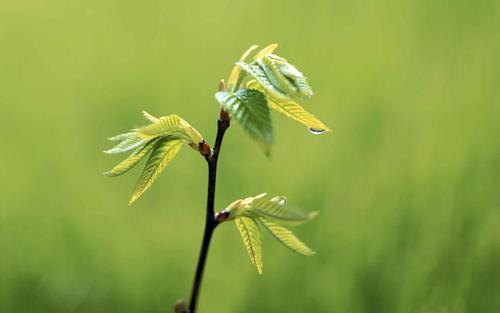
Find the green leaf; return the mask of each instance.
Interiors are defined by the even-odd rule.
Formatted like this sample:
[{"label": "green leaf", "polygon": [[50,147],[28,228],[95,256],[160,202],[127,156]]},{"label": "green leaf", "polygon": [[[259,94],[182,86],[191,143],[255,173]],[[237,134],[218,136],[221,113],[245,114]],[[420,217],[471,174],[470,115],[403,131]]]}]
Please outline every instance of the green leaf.
[{"label": "green leaf", "polygon": [[255,265],[259,274],[262,274],[263,268],[262,255],[262,245],[260,228],[254,219],[246,217],[240,217],[235,219],[236,225],[240,233],[252,263]]},{"label": "green leaf", "polygon": [[[227,85],[228,90],[232,91],[233,92],[238,88],[241,83],[242,77],[241,73],[241,69],[238,65],[234,65],[234,66],[230,74]],[[252,45],[241,57],[239,61],[245,61],[248,56],[259,46],[256,45]]]},{"label": "green leaf", "polygon": [[138,136],[146,140],[150,140],[157,137],[168,137],[182,140],[190,145],[193,149],[198,150],[198,144],[204,141],[204,140],[200,133],[186,121],[177,115],[174,114],[163,117],[157,118],[148,113],[143,110],[143,114],[145,118],[152,122],[152,124],[143,127],[136,130]]},{"label": "green leaf", "polygon": [[145,111],[142,111],[143,116],[148,120],[153,123],[155,123],[159,122],[159,119],[156,117],[152,115]]},{"label": "green leaf", "polygon": [[143,171],[135,187],[129,204],[131,204],[139,198],[153,183],[166,166],[169,164],[179,151],[183,143],[181,140],[171,140],[168,138],[163,138],[156,143]]},{"label": "green leaf", "polygon": [[223,108],[229,113],[231,117],[239,121],[250,136],[263,144],[267,154],[273,142],[273,131],[269,108],[265,94],[257,90],[244,88],[239,90],[235,93],[223,92],[216,92],[216,98]]},{"label": "green leaf", "polygon": [[267,46],[261,50],[256,54],[255,59],[258,59],[273,53],[273,52],[278,46],[278,44],[274,43]]},{"label": "green leaf", "polygon": [[114,154],[121,153],[136,149],[142,145],[144,145],[147,141],[137,136],[135,132],[133,131],[113,137],[109,138],[109,140],[114,141],[122,141],[112,148],[107,150],[103,152],[109,154]]},{"label": "green leaf", "polygon": [[292,119],[293,119],[306,126],[311,133],[316,134],[322,134],[326,132],[330,132],[332,130],[313,115],[305,110],[304,108],[297,103],[293,101],[278,101],[273,99],[269,101],[269,107],[279,112]]},{"label": "green leaf", "polygon": [[263,62],[266,64],[272,63],[280,74],[295,87],[295,92],[294,97],[299,98],[308,98],[312,97],[313,93],[312,89],[309,84],[306,77],[295,66],[291,64],[285,59],[273,54],[270,54],[263,58]]},{"label": "green leaf", "polygon": [[306,256],[310,256],[315,254],[315,252],[309,248],[306,244],[301,241],[288,229],[282,226],[272,222],[265,218],[261,217],[259,220],[275,237],[277,239],[284,245],[290,249],[298,253]]},{"label": "green leaf", "polygon": [[318,211],[305,213],[295,208],[288,206],[286,198],[282,196],[272,198],[267,195],[255,197],[255,198],[250,205],[248,210],[256,216],[263,217],[281,224],[292,226],[298,225],[309,221],[318,215]]},{"label": "green leaf", "polygon": [[141,161],[154,147],[156,143],[159,139],[158,138],[150,141],[143,146],[138,148],[126,159],[121,162],[117,165],[111,170],[103,174],[109,177],[116,177],[125,173],[131,169]]},{"label": "green leaf", "polygon": [[297,92],[297,88],[293,85],[291,80],[290,80],[281,73],[279,68],[273,61],[272,59],[267,56],[261,59],[257,59],[256,61],[259,65],[264,71],[266,73],[267,77],[274,87],[279,90],[283,93],[292,98]]},{"label": "green leaf", "polygon": [[[147,140],[157,137],[164,136],[173,136],[177,135],[180,139],[186,137],[181,126],[181,118],[177,115],[173,114],[164,117],[156,118],[156,121],[146,126],[137,129],[137,132],[140,137]],[[147,119],[153,120],[154,117],[146,113]]]},{"label": "green leaf", "polygon": [[236,63],[246,72],[255,79],[258,84],[262,87],[264,91],[272,97],[284,101],[291,100],[289,96],[285,94],[283,90],[282,90],[271,81],[267,74],[264,70],[260,65],[255,63],[249,64],[241,62]]}]

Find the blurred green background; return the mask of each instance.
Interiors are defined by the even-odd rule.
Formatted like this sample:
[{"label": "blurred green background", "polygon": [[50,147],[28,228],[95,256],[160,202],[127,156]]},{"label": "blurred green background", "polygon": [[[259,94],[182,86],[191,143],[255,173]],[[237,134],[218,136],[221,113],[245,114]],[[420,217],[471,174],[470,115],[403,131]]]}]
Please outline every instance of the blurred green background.
[{"label": "blurred green background", "polygon": [[145,123],[139,112],[144,109],[155,115],[181,114],[213,143],[218,107],[213,97],[219,79],[227,77],[232,64],[250,44],[281,43],[277,52],[299,67],[309,77],[316,95],[304,105],[334,129],[332,134],[312,136],[302,126],[275,113],[276,144],[270,161],[236,123],[225,138],[220,163],[216,205],[219,209],[238,198],[265,192],[287,195],[291,204],[322,213],[317,220],[295,231],[319,253],[311,259],[292,254],[267,235],[264,241],[264,275],[259,277],[249,261],[234,225],[227,224],[217,230],[209,257],[198,312],[500,312],[500,5],[499,1],[284,1],[128,1],[106,0],[68,1],[0,0],[0,102],[2,143],[0,157],[0,312],[170,312],[175,300],[189,295],[202,234],[206,186],[206,165],[200,156],[185,148],[142,199],[130,207],[126,204],[140,169],[114,180],[101,176],[122,158],[101,153],[111,145],[104,138]]}]

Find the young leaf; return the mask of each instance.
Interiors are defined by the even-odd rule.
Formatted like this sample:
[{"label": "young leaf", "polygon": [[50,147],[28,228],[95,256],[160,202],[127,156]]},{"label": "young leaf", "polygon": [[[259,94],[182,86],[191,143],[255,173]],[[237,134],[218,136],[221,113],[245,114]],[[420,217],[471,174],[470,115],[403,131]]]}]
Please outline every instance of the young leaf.
[{"label": "young leaf", "polygon": [[252,212],[255,216],[263,217],[281,224],[285,224],[291,226],[295,226],[309,221],[318,215],[317,211],[305,213],[295,208],[287,206],[286,198],[282,196],[272,198],[266,195],[266,196],[255,198],[249,206],[248,210]]},{"label": "young leaf", "polygon": [[[272,98],[272,96],[268,96],[268,103],[271,109],[275,110],[279,112],[292,119],[293,119],[306,126],[311,133],[316,134],[320,134],[331,131],[331,129],[313,115],[307,111],[301,106],[293,100],[280,100]],[[259,90],[264,92],[263,87],[258,84],[254,79],[246,83],[247,88],[251,88]]]},{"label": "young leaf", "polygon": [[312,89],[309,84],[306,77],[295,66],[291,64],[285,59],[273,54],[270,54],[263,59],[263,63],[270,64],[268,63],[274,64],[279,74],[285,77],[295,88],[295,97],[302,98],[308,98],[312,97],[313,93]]},{"label": "young leaf", "polygon": [[289,96],[285,94],[283,90],[282,90],[271,81],[267,74],[261,66],[255,63],[249,64],[241,62],[236,63],[255,80],[262,89],[260,87],[259,89],[274,98],[283,101],[292,100]]},{"label": "young leaf", "polygon": [[236,225],[240,233],[250,258],[252,263],[255,265],[259,274],[262,274],[263,269],[262,254],[262,248],[261,233],[258,225],[254,219],[246,217],[239,217],[235,219]]},{"label": "young leaf", "polygon": [[171,140],[168,138],[163,138],[156,143],[144,169],[135,187],[129,204],[131,204],[135,201],[150,187],[161,172],[173,159],[179,151],[183,142],[179,140]]},{"label": "young leaf", "polygon": [[156,117],[152,115],[145,111],[142,111],[143,116],[148,120],[153,123],[155,123],[159,122],[159,119]]},{"label": "young leaf", "polygon": [[177,115],[174,114],[163,117],[157,118],[148,113],[143,110],[143,114],[152,124],[143,127],[136,130],[139,137],[148,140],[158,137],[168,137],[182,140],[190,145],[193,149],[198,150],[198,144],[204,141],[204,140],[200,133],[186,121]]},{"label": "young leaf", "polygon": [[119,153],[134,150],[130,156],[112,169],[103,175],[110,177],[116,177],[128,171],[135,166],[150,152],[150,155],[146,165],[134,189],[130,204],[137,200],[152,184],[159,174],[171,160],[175,157],[183,143],[187,143],[194,149],[205,155],[210,152],[210,148],[205,142],[201,134],[186,121],[177,115],[174,114],[158,118],[144,111],[143,112],[144,117],[152,123],[150,124],[110,138],[110,140],[120,142],[114,147],[104,152],[108,153]]},{"label": "young leaf", "polygon": [[306,126],[311,133],[316,134],[321,134],[332,130],[328,127],[312,114],[308,112],[301,106],[297,103],[293,101],[277,101],[269,100],[269,106],[273,109],[279,112],[292,119],[293,119]]},{"label": "young leaf", "polygon": [[280,242],[290,249],[298,253],[306,256],[310,256],[315,254],[315,252],[309,248],[306,244],[301,241],[288,229],[284,227],[272,222],[265,218],[261,217],[259,220]]},{"label": "young leaf", "polygon": [[280,68],[280,71],[285,77],[293,82],[293,84],[297,89],[296,97],[301,99],[305,98],[305,99],[309,98],[313,96],[313,92],[311,87],[308,82],[306,77],[302,75],[302,73],[297,70],[292,64],[288,64],[285,66]]},{"label": "young leaf", "polygon": [[267,46],[258,52],[256,56],[255,55],[255,59],[259,59],[263,57],[273,53],[273,52],[278,46],[278,44],[274,43]]},{"label": "young leaf", "polygon": [[[239,86],[241,82],[242,77],[240,68],[238,65],[234,65],[229,77],[227,84],[227,87],[229,91],[234,92]],[[256,45],[252,45],[241,57],[239,61],[245,61],[248,56],[259,46]]]},{"label": "young leaf", "polygon": [[108,140],[116,142],[120,142],[126,140],[126,139],[131,137],[131,136],[135,135],[135,130],[133,130],[126,133],[124,133],[111,137],[109,137]]},{"label": "young leaf", "polygon": [[147,143],[143,146],[135,150],[128,158],[121,162],[117,165],[111,170],[103,174],[109,177],[116,177],[123,174],[131,169],[140,162],[144,156],[145,156],[152,150],[159,138],[155,138]]},{"label": "young leaf", "polygon": [[261,59],[256,60],[257,64],[263,69],[273,86],[280,90],[285,94],[291,96],[295,95],[297,92],[297,88],[293,85],[292,81],[283,75],[278,67],[272,59],[266,56]]},{"label": "young leaf", "polygon": [[216,92],[216,98],[223,108],[229,113],[231,117],[239,121],[247,132],[255,139],[263,144],[267,154],[273,142],[273,131],[269,108],[266,97],[263,93],[257,90],[244,88],[239,90],[235,93],[223,92]]},{"label": "young leaf", "polygon": [[[181,125],[181,118],[177,115],[173,114],[164,117],[156,118],[156,121],[149,125],[137,129],[137,132],[140,137],[147,140],[157,137],[164,136],[173,136],[175,135],[180,136],[187,137],[183,132]],[[154,120],[153,116],[146,112],[145,116],[150,120]]]},{"label": "young leaf", "polygon": [[116,154],[126,152],[137,148],[146,143],[147,141],[137,136],[135,132],[131,131],[131,132],[113,137],[109,138],[109,140],[114,141],[122,141],[112,148],[108,150],[104,151],[104,153],[111,154]]}]

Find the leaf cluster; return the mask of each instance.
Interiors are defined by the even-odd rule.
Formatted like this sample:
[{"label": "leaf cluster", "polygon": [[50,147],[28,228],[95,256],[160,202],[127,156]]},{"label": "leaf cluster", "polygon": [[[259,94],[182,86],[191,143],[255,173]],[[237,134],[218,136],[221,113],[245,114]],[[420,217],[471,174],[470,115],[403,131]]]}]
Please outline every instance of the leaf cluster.
[{"label": "leaf cluster", "polygon": [[235,64],[230,74],[227,84],[227,89],[217,92],[215,96],[221,107],[229,113],[231,117],[239,121],[247,133],[264,147],[266,154],[270,154],[270,149],[273,142],[273,130],[270,110],[275,110],[304,125],[314,134],[321,134],[331,130],[326,125],[313,115],[305,110],[298,102],[312,97],[313,92],[306,77],[293,65],[283,58],[273,53],[278,44],[272,44],[257,52],[251,62],[246,61],[257,48],[256,44],[250,47]]},{"label": "leaf cluster", "polygon": [[174,114],[158,118],[153,116],[143,110],[143,115],[151,123],[143,127],[132,129],[125,133],[109,138],[112,141],[118,142],[114,147],[103,152],[110,154],[114,154],[132,151],[131,155],[103,175],[110,177],[117,177],[127,172],[137,165],[142,159],[149,155],[144,169],[133,191],[129,204],[131,204],[139,198],[153,183],[159,175],[165,168],[176,156],[183,144],[187,144],[195,150],[206,153],[206,145],[204,140],[200,133],[187,122],[179,116]]},{"label": "leaf cluster", "polygon": [[234,220],[242,238],[247,251],[252,263],[256,266],[258,273],[262,275],[263,267],[262,238],[260,228],[263,227],[268,231],[281,243],[288,248],[295,252],[307,256],[315,255],[315,252],[293,234],[287,227],[297,226],[309,221],[318,215],[318,212],[313,212],[305,213],[295,208],[288,206],[285,196],[271,197],[264,193],[257,196],[238,200],[232,203],[225,209],[217,213],[216,218],[219,222],[224,222]]}]

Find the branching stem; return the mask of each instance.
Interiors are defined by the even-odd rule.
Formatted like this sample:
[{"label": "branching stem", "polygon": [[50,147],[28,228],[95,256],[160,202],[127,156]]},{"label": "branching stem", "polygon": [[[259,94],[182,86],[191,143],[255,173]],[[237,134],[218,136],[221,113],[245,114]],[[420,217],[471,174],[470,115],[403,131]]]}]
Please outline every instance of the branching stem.
[{"label": "branching stem", "polygon": [[221,113],[221,117],[218,121],[216,140],[212,152],[205,157],[208,165],[208,190],[206,212],[205,228],[197,266],[196,272],[192,289],[191,297],[188,311],[185,313],[195,313],[203,276],[204,269],[213,232],[218,224],[215,218],[215,214],[214,205],[217,168],[218,159],[224,135],[230,124],[229,118],[226,113],[222,111]]}]

